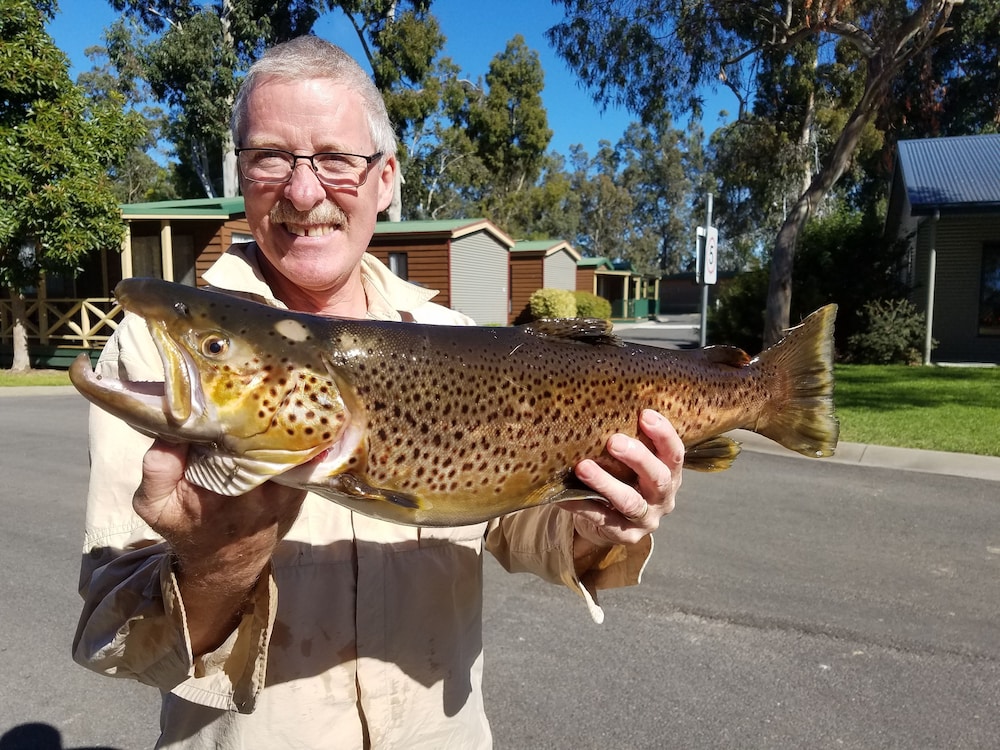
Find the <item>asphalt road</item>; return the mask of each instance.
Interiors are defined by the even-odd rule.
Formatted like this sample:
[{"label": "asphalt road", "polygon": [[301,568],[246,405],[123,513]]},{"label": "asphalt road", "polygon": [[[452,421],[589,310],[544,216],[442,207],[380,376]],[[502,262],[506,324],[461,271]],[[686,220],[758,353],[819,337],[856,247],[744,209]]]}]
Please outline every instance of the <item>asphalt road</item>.
[{"label": "asphalt road", "polygon": [[[487,559],[486,696],[498,750],[533,748],[942,748],[996,748],[1000,736],[1000,482],[847,465],[746,452],[729,472],[707,475],[687,472],[676,512],[664,522],[641,587],[603,593],[607,621],[596,626],[573,594],[524,575],[511,576]],[[136,749],[150,747],[156,736],[158,695],[142,685],[95,676],[72,663],[68,652],[80,606],[76,590],[87,469],[85,402],[73,394],[0,398],[0,541],[3,551],[0,587],[0,750]]]}]

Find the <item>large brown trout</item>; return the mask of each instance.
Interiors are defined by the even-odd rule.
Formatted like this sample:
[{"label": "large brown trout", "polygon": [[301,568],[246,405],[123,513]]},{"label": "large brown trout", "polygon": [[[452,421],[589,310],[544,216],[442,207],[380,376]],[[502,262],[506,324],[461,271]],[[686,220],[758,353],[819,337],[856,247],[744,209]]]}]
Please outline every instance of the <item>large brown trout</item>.
[{"label": "large brown trout", "polygon": [[688,352],[626,344],[613,335],[607,321],[580,319],[550,320],[512,328],[459,327],[338,319],[281,310],[245,297],[149,279],[127,279],[115,291],[125,310],[143,317],[164,362],[163,384],[121,382],[95,376],[84,354],[70,368],[71,381],[85,397],[147,435],[193,444],[187,475],[191,481],[226,495],[238,495],[267,480],[303,487],[364,514],[404,524],[439,526],[471,524],[535,505],[596,496],[575,479],[572,467],[589,456],[615,469],[604,445],[614,432],[637,435],[640,410],[651,407],[671,420],[687,448],[686,467],[708,470],[728,468],[739,449],[724,433],[737,427],[752,430],[806,456],[832,456],[839,432],[832,405],[832,335],[836,306],[822,308],[755,359],[732,347],[712,347]]}]

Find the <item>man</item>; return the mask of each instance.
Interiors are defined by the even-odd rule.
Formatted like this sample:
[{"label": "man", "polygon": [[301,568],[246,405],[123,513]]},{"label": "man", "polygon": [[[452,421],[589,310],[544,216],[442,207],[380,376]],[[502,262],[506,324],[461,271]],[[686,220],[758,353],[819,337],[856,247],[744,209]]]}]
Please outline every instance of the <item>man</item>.
[{"label": "man", "polygon": [[[636,583],[661,516],[672,510],[684,448],[668,421],[649,411],[640,418],[643,441],[615,435],[607,449],[638,476],[635,487],[613,478],[588,459],[576,467],[577,476],[609,500],[533,508],[486,524],[440,530],[399,526],[360,516],[324,499],[268,483],[237,499],[217,496],[184,480],[186,447],[149,441],[97,408],[91,414],[92,469],[81,591],[85,604],[74,646],[75,659],[94,670],[141,680],[163,690],[160,748],[486,748],[492,743],[482,701],[482,551],[484,544],[511,571],[529,571],[578,591],[597,618],[596,589]],[[232,125],[253,244],[232,247],[204,276],[216,288],[257,293],[274,304],[318,314],[437,323],[470,323],[466,317],[428,302],[433,293],[402,282],[366,253],[378,213],[390,203],[396,169],[395,140],[381,97],[364,71],[342,51],[314,37],[304,37],[274,48],[251,68],[235,104]],[[159,359],[139,319],[128,318],[108,344],[97,369],[134,380],[161,380]]]}]

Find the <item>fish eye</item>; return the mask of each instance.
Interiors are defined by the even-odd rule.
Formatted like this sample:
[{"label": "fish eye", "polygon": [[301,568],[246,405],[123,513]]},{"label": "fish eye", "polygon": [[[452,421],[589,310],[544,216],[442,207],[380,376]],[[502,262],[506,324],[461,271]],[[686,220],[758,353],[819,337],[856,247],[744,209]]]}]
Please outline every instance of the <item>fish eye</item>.
[{"label": "fish eye", "polygon": [[228,339],[222,336],[216,335],[210,335],[203,339],[201,343],[201,350],[204,355],[210,357],[218,357],[227,353],[230,343]]}]

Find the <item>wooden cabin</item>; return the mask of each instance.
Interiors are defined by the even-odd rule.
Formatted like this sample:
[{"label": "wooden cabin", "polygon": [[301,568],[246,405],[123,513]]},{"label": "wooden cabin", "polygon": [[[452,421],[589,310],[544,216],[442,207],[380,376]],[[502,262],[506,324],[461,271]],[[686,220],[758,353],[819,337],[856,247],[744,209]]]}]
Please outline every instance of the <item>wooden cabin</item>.
[{"label": "wooden cabin", "polygon": [[577,286],[578,263],[582,256],[565,240],[518,241],[511,250],[510,261],[510,279],[511,301],[509,322],[528,317],[531,294],[540,289],[547,288],[575,291]]},{"label": "wooden cabin", "polygon": [[400,278],[439,291],[433,301],[468,315],[481,325],[502,325],[507,323],[510,308],[509,281],[510,253],[515,241],[489,221],[484,219],[455,219],[457,220],[385,222],[377,223],[368,251],[383,262]]}]

